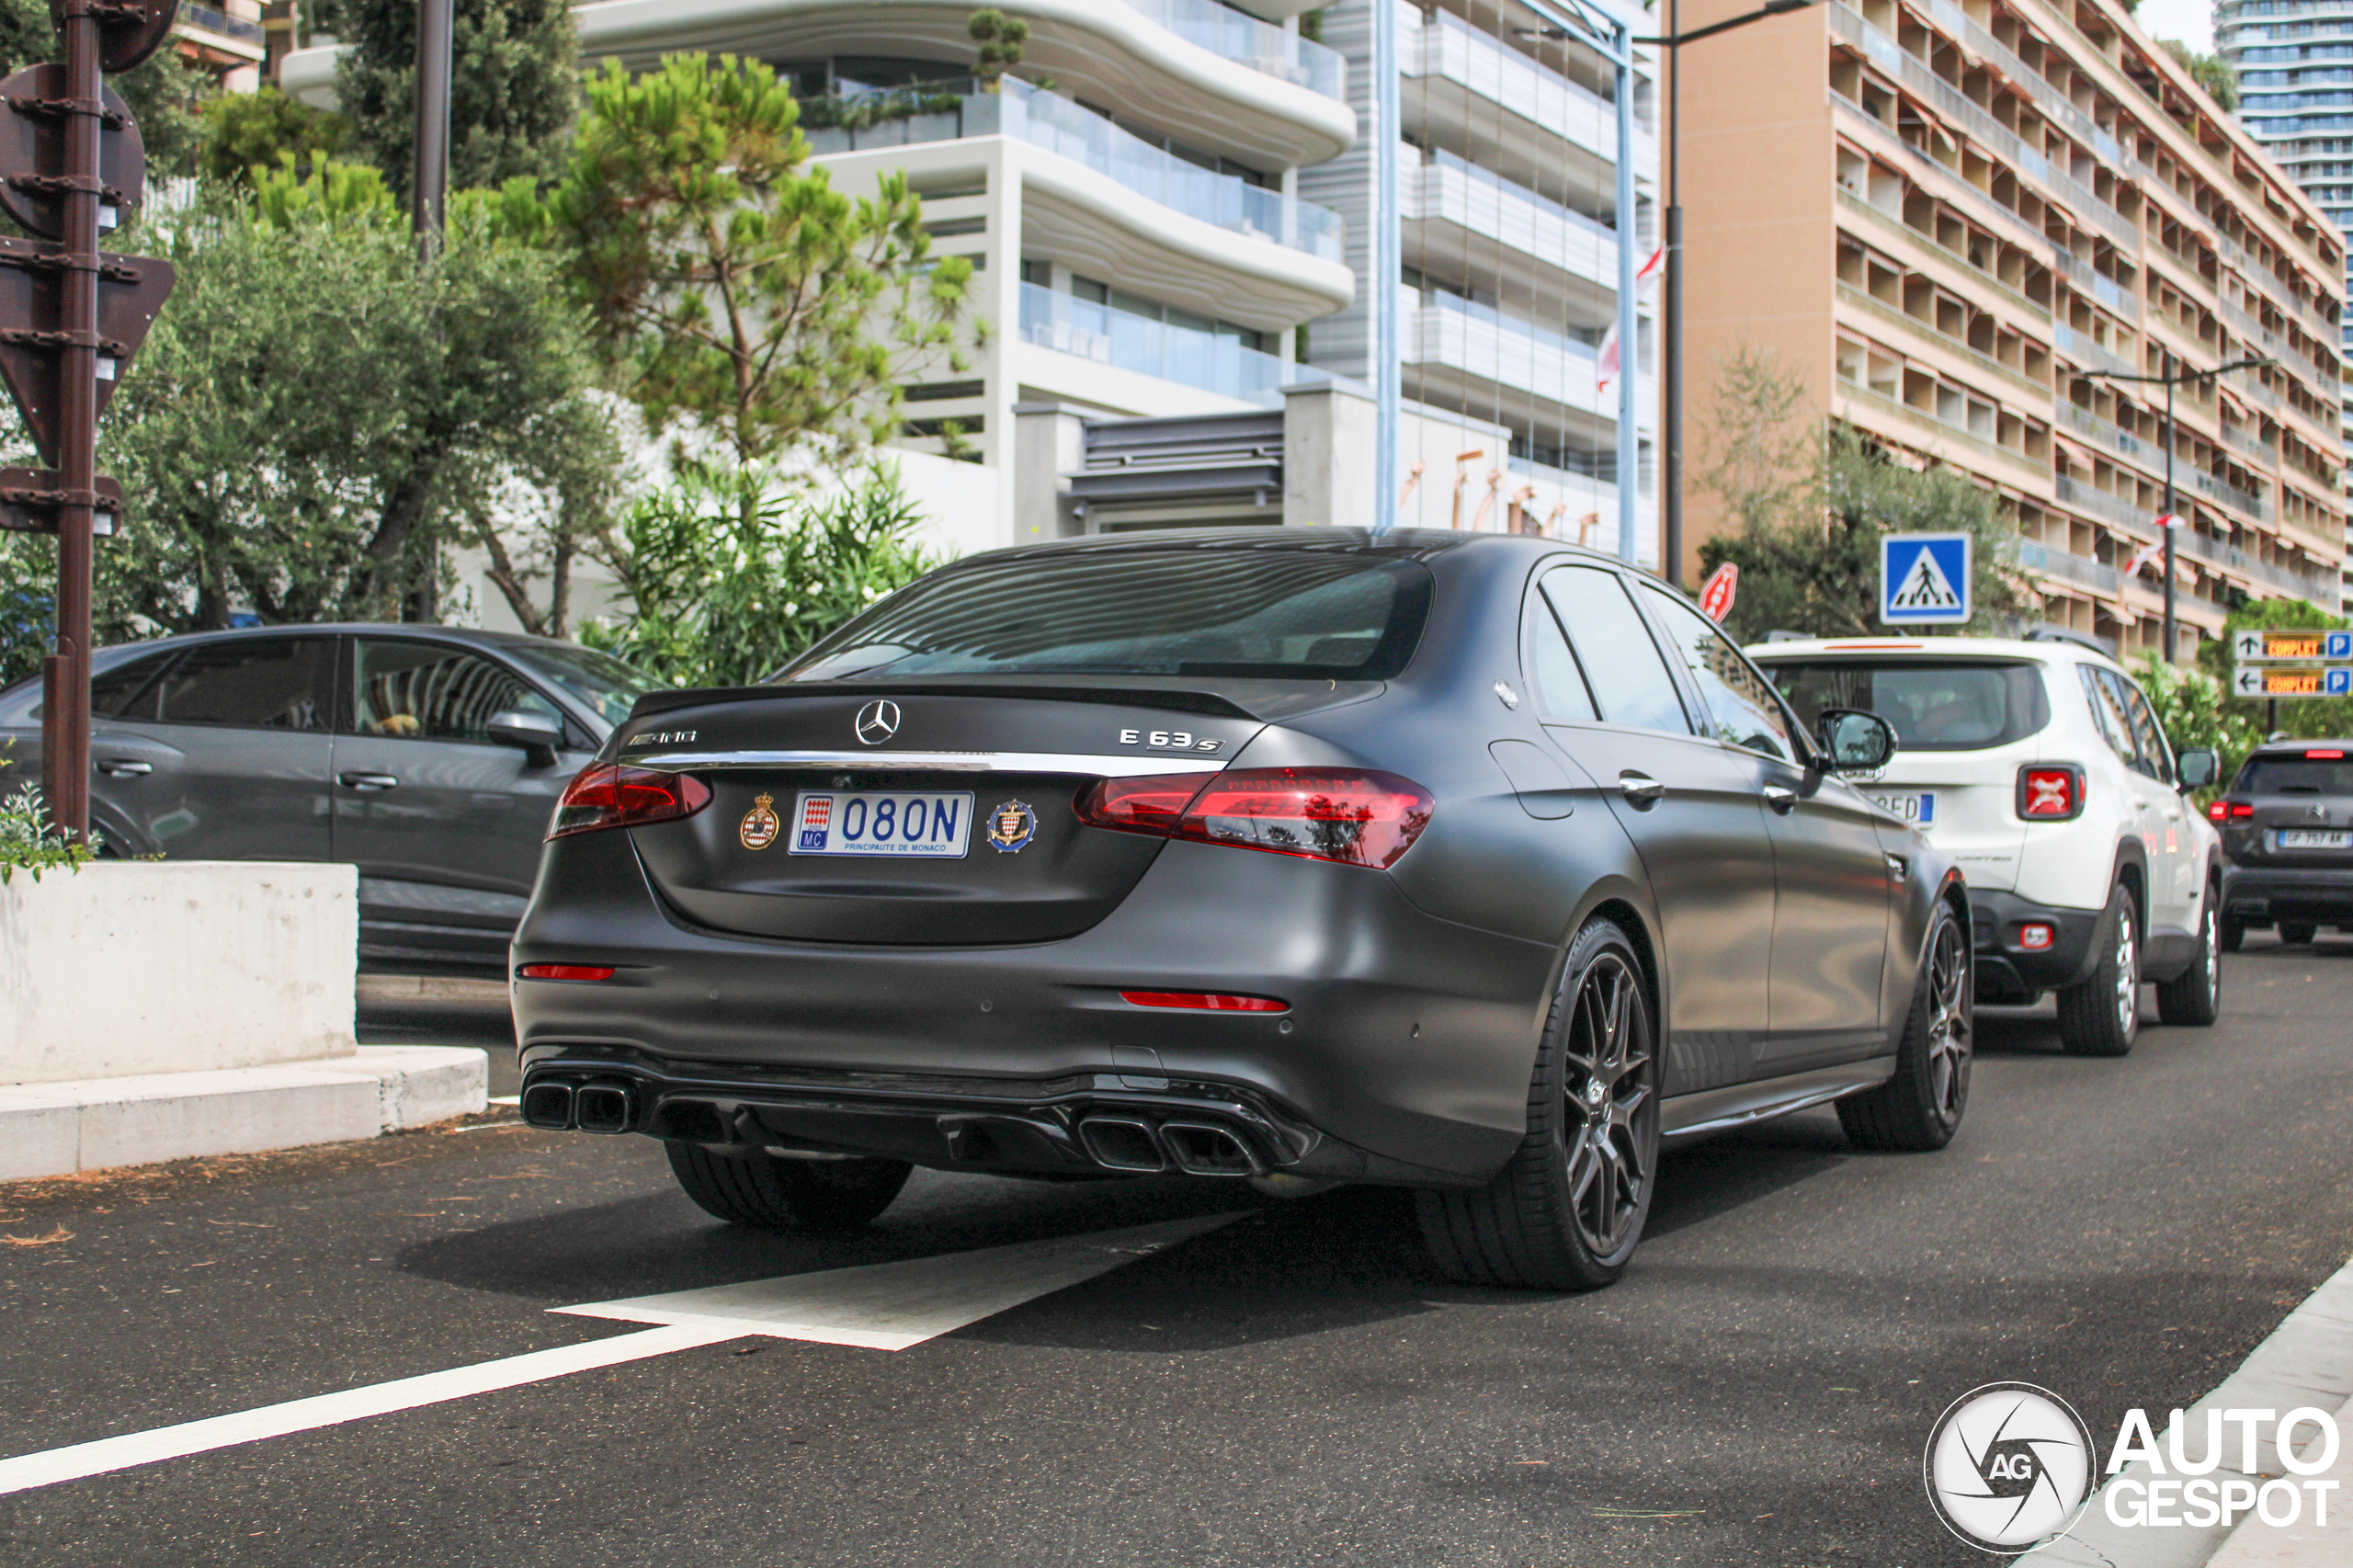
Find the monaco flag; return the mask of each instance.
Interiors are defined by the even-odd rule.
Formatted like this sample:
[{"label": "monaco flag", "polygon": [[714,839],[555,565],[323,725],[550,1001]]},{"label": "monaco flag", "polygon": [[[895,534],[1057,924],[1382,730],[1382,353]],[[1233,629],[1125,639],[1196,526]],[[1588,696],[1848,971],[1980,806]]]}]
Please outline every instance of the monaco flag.
[{"label": "monaco flag", "polygon": [[[1613,319],[1597,354],[1597,390],[1606,392],[1618,377],[1620,369],[1620,353],[1618,322]],[[1664,250],[1662,246],[1644,263],[1636,275],[1636,294],[1638,301],[1647,299],[1663,267]]]}]

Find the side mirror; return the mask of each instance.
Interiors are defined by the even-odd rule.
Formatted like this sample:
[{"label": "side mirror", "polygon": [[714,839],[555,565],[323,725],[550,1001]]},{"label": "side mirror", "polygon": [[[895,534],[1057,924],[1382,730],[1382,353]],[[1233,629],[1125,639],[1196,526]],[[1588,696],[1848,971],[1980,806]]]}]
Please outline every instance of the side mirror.
[{"label": "side mirror", "polygon": [[2180,789],[2185,791],[2206,788],[2215,782],[2219,775],[2220,756],[2216,750],[2210,748],[2190,748],[2179,751],[2176,757],[2177,775]]},{"label": "side mirror", "polygon": [[557,749],[563,741],[564,728],[561,719],[540,712],[517,710],[494,713],[485,723],[488,736],[494,743],[524,750],[529,765],[539,768],[554,765]]},{"label": "side mirror", "polygon": [[1831,709],[1823,711],[1819,723],[1821,745],[1830,771],[1840,774],[1871,772],[1886,765],[1898,748],[1895,733],[1886,721],[1875,714],[1865,710]]}]

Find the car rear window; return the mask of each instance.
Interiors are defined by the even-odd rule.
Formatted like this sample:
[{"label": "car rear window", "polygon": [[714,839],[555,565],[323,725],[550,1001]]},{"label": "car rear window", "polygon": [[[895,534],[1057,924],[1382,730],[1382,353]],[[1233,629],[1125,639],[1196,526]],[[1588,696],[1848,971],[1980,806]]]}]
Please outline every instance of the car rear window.
[{"label": "car rear window", "polygon": [[1773,682],[1811,729],[1816,728],[1824,709],[1859,709],[1877,714],[1892,726],[1903,749],[1933,752],[1984,749],[2009,744],[2039,732],[2049,722],[2050,710],[2040,666],[2020,661],[1906,660],[1901,659],[1769,663],[1765,666]]},{"label": "car rear window", "polygon": [[2248,759],[2232,790],[2243,794],[2291,794],[2345,796],[2353,795],[2353,760],[2333,760],[2299,757],[2257,757]]},{"label": "car rear window", "polygon": [[1419,562],[1382,559],[1358,551],[1259,544],[1105,549],[1022,555],[945,570],[909,586],[847,624],[776,676],[773,680],[900,680],[921,676],[1041,674],[1120,675],[1377,681],[1396,676],[1411,658],[1427,617],[1432,578]]}]

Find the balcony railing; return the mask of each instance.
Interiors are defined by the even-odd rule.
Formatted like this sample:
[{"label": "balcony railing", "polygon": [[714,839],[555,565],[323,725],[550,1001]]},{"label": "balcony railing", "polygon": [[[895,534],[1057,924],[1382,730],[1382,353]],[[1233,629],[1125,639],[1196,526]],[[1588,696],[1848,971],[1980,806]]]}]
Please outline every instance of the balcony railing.
[{"label": "balcony railing", "polygon": [[1302,366],[1246,347],[1232,336],[1156,321],[1026,282],[1020,285],[1019,333],[1027,343],[1236,399],[1273,391],[1306,374]]},{"label": "balcony railing", "polygon": [[2107,308],[2129,323],[2138,324],[2142,314],[2141,302],[2135,294],[2113,279],[2107,277],[2054,241],[2050,247],[2053,267],[2077,287],[2087,290]]},{"label": "balcony railing", "polygon": [[2017,545],[2018,563],[2027,570],[2071,581],[2109,596],[2120,595],[2123,578],[2117,570],[2099,562],[2052,548],[2037,541],[2020,540]]},{"label": "balcony railing", "polygon": [[[1499,42],[1445,10],[1432,10],[1412,38],[1400,37],[1404,73],[1417,78],[1443,77],[1548,131],[1611,161],[1616,158],[1616,107],[1597,94]],[[1649,112],[1638,100],[1635,113],[1638,136],[1652,134]]]},{"label": "balcony railing", "polygon": [[1150,144],[1068,99],[1007,78],[999,93],[982,93],[961,82],[810,101],[803,110],[811,151],[820,155],[1003,134],[1074,160],[1148,199],[1214,225],[1336,262],[1343,261],[1341,222],[1336,212],[1203,168]]},{"label": "balcony railing", "polygon": [[265,29],[256,22],[229,16],[216,9],[191,4],[182,4],[177,10],[177,20],[181,25],[198,28],[257,46],[264,45],[266,39]]},{"label": "balcony railing", "polygon": [[2136,505],[2073,479],[2064,473],[2054,476],[2054,496],[2063,505],[2104,519],[2121,528],[2147,530],[2154,526],[2154,517]]},{"label": "balcony railing", "polygon": [[1347,60],[1336,51],[1268,25],[1211,0],[1122,0],[1128,8],[1182,38],[1224,58],[1336,99],[1346,97]]},{"label": "balcony railing", "polygon": [[1404,177],[1404,217],[1410,221],[1452,222],[1484,241],[1615,290],[1619,237],[1614,230],[1572,209],[1539,197],[1514,183],[1441,151],[1417,171],[1409,166]]}]

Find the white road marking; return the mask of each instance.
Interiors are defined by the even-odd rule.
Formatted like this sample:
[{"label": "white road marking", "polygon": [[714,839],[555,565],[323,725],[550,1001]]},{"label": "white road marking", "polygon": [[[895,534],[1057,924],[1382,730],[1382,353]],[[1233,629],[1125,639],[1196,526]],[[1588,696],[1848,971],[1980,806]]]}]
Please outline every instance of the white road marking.
[{"label": "white road marking", "polygon": [[490,1096],[487,1101],[488,1105],[504,1106],[519,1106],[521,1096]]},{"label": "white road marking", "polygon": [[1243,1217],[1229,1214],[562,1309],[566,1313],[657,1324],[664,1326],[187,1423],[0,1460],[0,1495],[462,1398],[747,1336],[779,1337],[889,1350],[902,1349],[1090,1278]]},{"label": "white road marking", "polygon": [[564,1313],[683,1326],[733,1326],[737,1333],[897,1351],[1075,1284],[1230,1222],[1241,1215],[1225,1214],[896,1262],[556,1309]]}]

